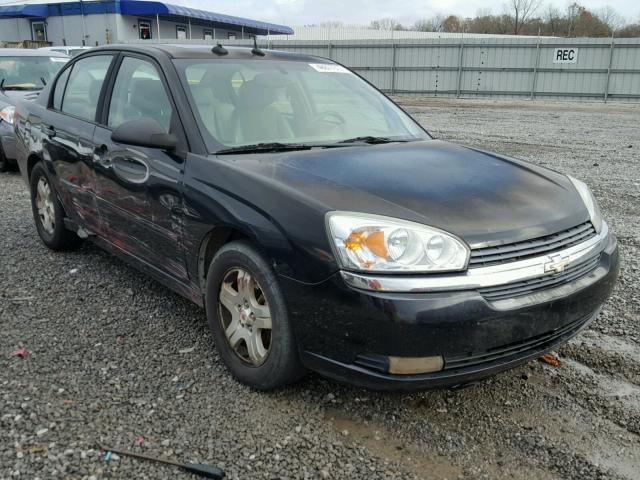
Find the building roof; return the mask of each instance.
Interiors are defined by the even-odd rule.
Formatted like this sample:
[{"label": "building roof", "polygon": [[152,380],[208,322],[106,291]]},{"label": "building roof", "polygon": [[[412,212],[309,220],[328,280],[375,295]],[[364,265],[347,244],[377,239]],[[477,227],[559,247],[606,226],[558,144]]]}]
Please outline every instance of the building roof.
[{"label": "building roof", "polygon": [[185,7],[162,2],[152,1],[124,0],[99,0],[97,1],[70,2],[47,4],[29,4],[0,7],[0,18],[44,18],[52,16],[77,15],[83,14],[87,15],[109,13],[119,13],[123,15],[152,16],[159,15],[161,19],[181,22],[192,21],[192,23],[221,28],[238,27],[247,29],[247,33],[262,34],[282,34],[287,35],[295,33],[291,27],[245,18]]}]

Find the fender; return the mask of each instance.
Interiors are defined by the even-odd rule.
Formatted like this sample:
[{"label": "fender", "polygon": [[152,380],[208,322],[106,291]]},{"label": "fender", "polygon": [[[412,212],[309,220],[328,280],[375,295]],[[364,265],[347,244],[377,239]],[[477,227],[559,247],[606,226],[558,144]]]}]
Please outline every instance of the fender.
[{"label": "fender", "polygon": [[[247,238],[260,248],[273,264],[278,274],[309,284],[318,283],[325,280],[335,273],[335,269],[327,266],[326,253],[287,228],[287,216],[294,214],[298,217],[307,219],[310,225],[324,225],[323,209],[319,209],[317,204],[311,205],[309,199],[292,197],[292,192],[283,192],[282,186],[235,167],[228,162],[198,155],[188,155],[183,180],[183,234],[187,268],[191,279],[198,282],[198,287],[202,288],[208,262],[218,248],[231,238]],[[215,246],[213,253],[209,243],[213,237]],[[310,255],[317,258],[317,263],[308,259]],[[242,196],[236,195],[237,190],[242,191]]]}]

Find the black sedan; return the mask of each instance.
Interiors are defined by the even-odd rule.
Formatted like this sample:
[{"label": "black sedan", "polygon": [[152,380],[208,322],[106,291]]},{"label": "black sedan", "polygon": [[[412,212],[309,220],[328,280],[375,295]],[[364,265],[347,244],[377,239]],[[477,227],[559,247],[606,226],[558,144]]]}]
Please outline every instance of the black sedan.
[{"label": "black sedan", "polygon": [[517,365],[565,342],[593,320],[611,293],[618,271],[618,246],[587,186],[574,178],[520,160],[432,139],[410,116],[372,86],[345,67],[325,59],[258,49],[154,45],[150,46],[110,46],[92,50],[73,59],[34,102],[23,102],[17,110],[16,135],[20,170],[30,188],[35,225],[43,242],[53,250],[70,249],[88,238],[204,308],[221,357],[235,378],[258,389],[271,389],[295,381],[310,369],[340,380],[374,388],[405,390],[464,385]]}]

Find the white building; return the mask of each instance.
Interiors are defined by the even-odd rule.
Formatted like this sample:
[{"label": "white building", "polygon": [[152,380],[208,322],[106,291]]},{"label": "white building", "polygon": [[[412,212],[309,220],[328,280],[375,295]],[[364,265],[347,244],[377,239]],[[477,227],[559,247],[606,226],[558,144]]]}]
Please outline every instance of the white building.
[{"label": "white building", "polygon": [[0,41],[20,41],[25,40],[48,41],[56,45],[99,45],[140,40],[167,41],[181,39],[188,40],[239,39],[271,34],[288,35],[294,33],[290,27],[239,17],[152,1],[118,0],[98,0],[43,4],[12,5],[0,7]]}]

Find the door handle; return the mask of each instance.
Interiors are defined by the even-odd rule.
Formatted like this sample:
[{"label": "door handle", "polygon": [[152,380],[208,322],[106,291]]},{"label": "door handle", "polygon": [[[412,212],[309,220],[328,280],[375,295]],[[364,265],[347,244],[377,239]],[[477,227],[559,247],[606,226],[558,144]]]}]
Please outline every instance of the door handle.
[{"label": "door handle", "polygon": [[46,136],[50,138],[56,135],[56,131],[54,127],[52,126],[47,126],[43,128],[43,132]]},{"label": "door handle", "polygon": [[149,167],[144,161],[130,157],[117,156],[112,159],[112,167],[115,175],[125,181],[136,184],[142,184],[146,182],[149,177]]}]

